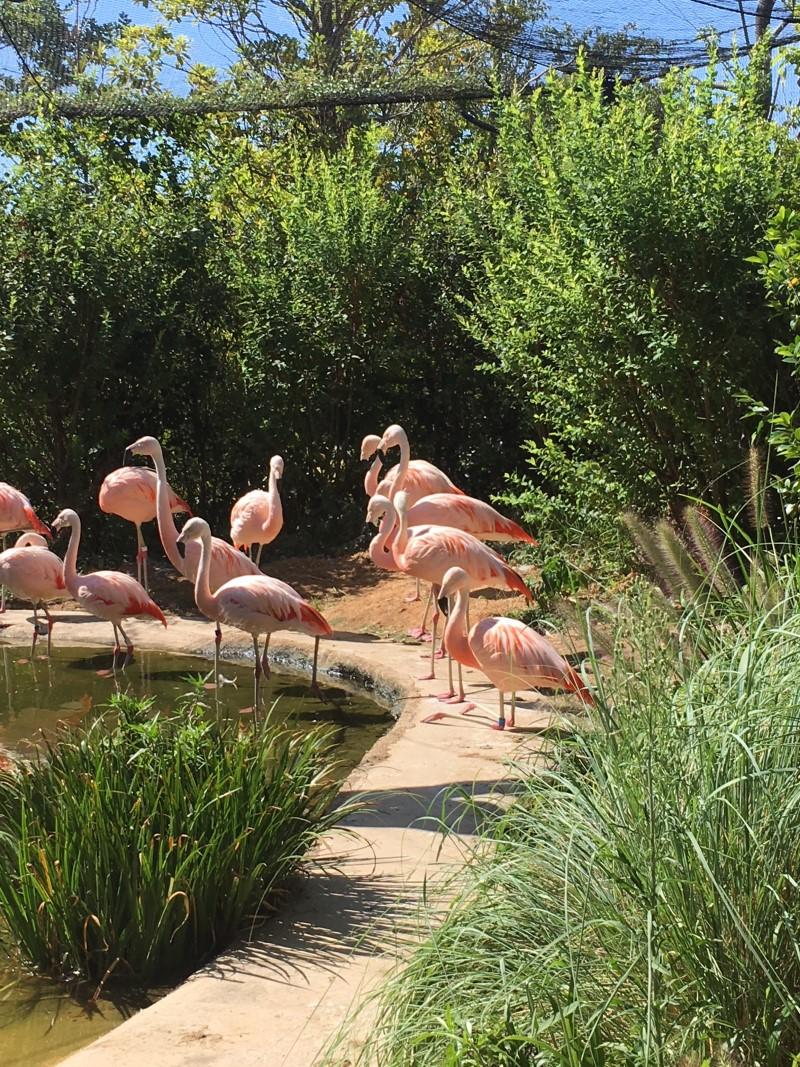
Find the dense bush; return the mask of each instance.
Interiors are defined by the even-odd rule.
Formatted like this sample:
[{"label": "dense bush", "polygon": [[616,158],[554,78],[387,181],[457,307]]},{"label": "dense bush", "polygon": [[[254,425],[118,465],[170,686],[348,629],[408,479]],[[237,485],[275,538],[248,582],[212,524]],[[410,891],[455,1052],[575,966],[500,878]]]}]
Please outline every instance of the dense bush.
[{"label": "dense bush", "polygon": [[120,697],[88,726],[64,732],[35,762],[0,773],[0,909],[3,935],[13,941],[22,965],[58,978],[79,976],[101,982],[108,975],[137,980],[181,976],[258,919],[276,886],[303,859],[313,842],[334,820],[329,808],[336,787],[331,778],[333,760],[323,732],[292,732],[268,724],[250,732],[239,732],[236,725],[201,720],[191,700],[172,717],[154,716],[149,702]]},{"label": "dense bush", "polygon": [[[606,640],[614,658],[602,668],[598,707],[574,737],[556,741],[547,769],[523,771],[521,792],[508,813],[491,816],[456,905],[387,988],[375,1050],[383,1067],[453,1064],[511,1065],[736,1063],[789,1064],[800,1046],[800,847],[796,833],[800,752],[800,599],[794,558],[784,564],[773,556],[769,570],[782,595],[764,599],[752,584],[726,600],[697,598],[679,617],[654,588],[639,584],[594,623],[595,641]],[[761,566],[771,553],[756,546]]]},{"label": "dense bush", "polygon": [[734,95],[715,94],[711,84],[676,74],[657,88],[640,85],[620,87],[609,105],[601,76],[587,73],[568,80],[553,75],[530,102],[512,102],[503,108],[496,156],[480,182],[469,181],[477,168],[473,159],[453,171],[444,204],[455,241],[468,250],[464,322],[513,389],[521,390],[529,403],[530,440],[527,447],[534,476],[512,477],[507,499],[521,504],[541,532],[588,540],[596,554],[598,537],[614,548],[617,514],[624,504],[653,512],[674,503],[681,493],[698,491],[721,503],[738,480],[725,476],[739,463],[741,450],[740,391],[772,403],[777,365],[770,317],[756,273],[745,260],[761,242],[768,217],[797,179],[797,154],[785,131],[761,119],[745,77]]}]

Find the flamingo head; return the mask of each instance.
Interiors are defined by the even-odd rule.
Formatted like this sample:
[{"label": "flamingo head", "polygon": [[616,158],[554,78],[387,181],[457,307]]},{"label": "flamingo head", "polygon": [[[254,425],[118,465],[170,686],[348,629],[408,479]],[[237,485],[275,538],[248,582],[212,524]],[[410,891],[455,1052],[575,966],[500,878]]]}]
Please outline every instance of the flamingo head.
[{"label": "flamingo head", "polygon": [[458,592],[469,587],[470,579],[467,573],[461,567],[451,567],[445,572],[440,591],[440,598],[448,598],[453,596]]},{"label": "flamingo head", "polygon": [[47,547],[47,542],[46,538],[39,534],[32,532],[25,532],[18,537],[15,543],[15,547]]},{"label": "flamingo head", "polygon": [[177,544],[185,544],[189,541],[211,539],[211,533],[209,524],[203,519],[195,516],[187,521],[180,532],[177,539]]},{"label": "flamingo head", "polygon": [[153,458],[162,450],[159,443],[153,436],[143,436],[135,441],[126,448],[126,452],[129,452],[135,455],[144,455]]},{"label": "flamingo head", "polygon": [[55,530],[60,530],[68,527],[71,528],[79,523],[79,518],[76,512],[71,509],[63,509],[56,517],[51,524]]},{"label": "flamingo head", "polygon": [[361,448],[360,457],[362,461],[371,459],[378,450],[381,444],[381,439],[376,435],[372,434],[364,437],[361,444]]},{"label": "flamingo head", "polygon": [[405,431],[399,424],[392,424],[385,430],[378,447],[384,452],[393,447],[400,447],[404,444],[408,445],[408,439]]},{"label": "flamingo head", "polygon": [[282,478],[284,470],[284,459],[279,455],[275,455],[270,460],[269,466],[271,475],[273,472],[278,479]]},{"label": "flamingo head", "polygon": [[366,516],[366,522],[376,526],[380,524],[382,518],[392,507],[391,501],[386,497],[379,495],[371,496],[368,506]]}]

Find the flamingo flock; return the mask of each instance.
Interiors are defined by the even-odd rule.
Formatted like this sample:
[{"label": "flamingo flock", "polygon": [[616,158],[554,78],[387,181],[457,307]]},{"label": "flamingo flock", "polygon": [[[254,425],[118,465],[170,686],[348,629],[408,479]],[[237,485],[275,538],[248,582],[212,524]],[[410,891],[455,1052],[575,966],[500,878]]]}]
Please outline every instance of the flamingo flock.
[{"label": "flamingo flock", "polygon": [[[44,611],[49,656],[54,622],[47,606],[70,596],[84,611],[111,623],[115,640],[111,669],[98,673],[113,674],[124,652],[123,671],[134,655],[134,646],[123,624],[132,617],[147,617],[167,626],[166,618],[149,593],[148,554],[141,526],[155,519],[165,556],[183,579],[192,582],[197,609],[214,624],[214,687],[220,683],[219,656],[223,624],[251,635],[254,655],[254,713],[258,715],[262,679],[270,674],[268,655],[271,635],[280,630],[294,630],[315,638],[311,688],[318,695],[317,672],[320,640],[333,635],[326,618],[289,584],[265,574],[259,566],[263,547],[274,541],[284,525],[279,485],[285,462],[278,454],[270,458],[267,490],[250,490],[232,506],[229,542],[214,536],[210,528],[169,485],[163,450],[156,437],[143,436],[128,446],[125,453],[149,458],[153,467],[123,465],[103,479],[98,498],[101,510],[135,524],[137,578],[120,571],[78,572],[81,519],[73,509],[63,509],[53,521],[54,531],[69,530],[69,540],[63,560],[46,546],[52,534],[20,491],[0,482],[0,583],[3,589],[0,611],[5,610],[5,590],[34,607],[32,654],[43,631],[38,612]],[[437,659],[448,658],[449,689],[437,699],[468,711],[461,668],[480,669],[498,690],[501,708],[495,728],[515,727],[517,692],[543,686],[563,688],[589,705],[593,696],[583,680],[546,638],[511,618],[487,618],[469,627],[469,591],[487,587],[510,590],[532,599],[524,578],[485,542],[537,543],[529,533],[485,502],[467,495],[443,471],[424,460],[411,459],[408,436],[400,425],[393,424],[381,435],[366,435],[361,444],[361,459],[371,462],[363,483],[369,500],[366,519],[378,527],[367,554],[378,568],[407,574],[416,580],[416,592],[406,600],[419,600],[419,582],[431,586],[421,624],[409,633],[432,642],[427,679],[435,679]],[[387,453],[398,447],[399,463],[383,472]],[[442,609],[448,614],[440,648],[436,648]],[[23,531],[12,549],[5,546],[7,533]],[[182,512],[190,517],[179,532],[173,516]],[[423,721],[435,722],[446,713],[437,710]],[[510,717],[505,720],[505,694],[510,694]],[[432,607],[432,634],[425,628]],[[457,667],[458,689],[454,685],[453,662]]]}]

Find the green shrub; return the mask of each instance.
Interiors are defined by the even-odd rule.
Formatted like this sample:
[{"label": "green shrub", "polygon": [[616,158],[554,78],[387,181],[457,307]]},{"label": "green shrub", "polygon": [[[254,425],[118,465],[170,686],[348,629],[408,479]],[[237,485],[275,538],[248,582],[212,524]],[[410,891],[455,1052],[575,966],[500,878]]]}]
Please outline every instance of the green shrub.
[{"label": "green shrub", "polygon": [[382,1067],[440,1067],[460,1041],[470,1064],[528,1063],[553,1065],[732,1063],[789,1064],[800,1046],[800,841],[797,830],[800,801],[800,604],[793,552],[783,564],[776,556],[773,570],[781,575],[781,598],[770,610],[745,593],[710,611],[698,598],[677,614],[652,585],[639,580],[614,610],[597,611],[590,639],[606,639],[614,651],[611,665],[594,664],[600,678],[597,707],[573,736],[556,741],[546,768],[522,768],[520,793],[508,813],[490,816],[456,903],[384,990],[378,1027],[368,1051]]},{"label": "green shrub", "polygon": [[335,818],[328,810],[336,785],[331,783],[332,760],[325,733],[318,731],[299,733],[269,725],[247,732],[201,719],[191,702],[169,718],[152,714],[151,703],[120,696],[91,725],[62,733],[34,762],[0,774],[0,915],[23,965],[57,977],[78,976],[102,982],[107,975],[138,980],[162,980],[182,974],[255,922],[270,903],[270,894]]}]

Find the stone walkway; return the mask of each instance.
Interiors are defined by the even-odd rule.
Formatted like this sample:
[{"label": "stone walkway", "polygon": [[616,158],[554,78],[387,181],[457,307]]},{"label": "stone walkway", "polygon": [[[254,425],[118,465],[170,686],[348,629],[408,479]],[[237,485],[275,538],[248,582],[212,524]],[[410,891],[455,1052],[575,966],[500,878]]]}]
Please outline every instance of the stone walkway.
[{"label": "stone walkway", "polygon": [[[536,736],[549,723],[555,702],[542,697],[520,708],[521,731],[500,733],[489,728],[496,714],[496,695],[477,672],[464,672],[469,692],[482,705],[465,718],[449,707],[447,717],[432,725],[420,722],[433,708],[430,697],[445,688],[441,682],[417,681],[424,668],[420,646],[393,644],[363,635],[341,634],[321,646],[321,670],[367,679],[378,688],[373,695],[398,713],[398,720],[344,783],[342,799],[364,794],[368,806],[325,837],[314,854],[318,865],[306,879],[297,879],[279,916],[260,927],[255,940],[233,947],[164,998],[63,1062],[63,1067],[311,1067],[400,954],[418,916],[422,885],[459,862],[474,828],[465,818],[459,791],[484,797],[486,805],[500,802],[509,785],[505,763],[522,742]],[[195,654],[209,652],[213,631],[206,621],[170,617],[168,630],[146,621],[130,624],[131,637],[143,648]],[[110,625],[62,611],[53,637],[61,644],[110,645]],[[275,635],[270,650],[302,666],[308,664],[313,642],[300,635]],[[20,644],[30,641],[30,612],[10,611],[1,618],[12,626],[0,632],[2,642]],[[335,1059],[343,1065],[351,1062],[369,1020],[364,1012]],[[228,629],[223,650],[233,656],[249,647],[248,636]],[[444,816],[453,830],[444,836],[438,822]]]}]

